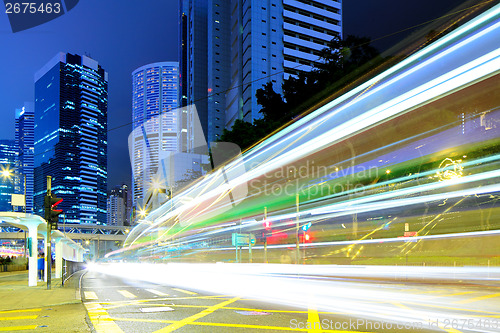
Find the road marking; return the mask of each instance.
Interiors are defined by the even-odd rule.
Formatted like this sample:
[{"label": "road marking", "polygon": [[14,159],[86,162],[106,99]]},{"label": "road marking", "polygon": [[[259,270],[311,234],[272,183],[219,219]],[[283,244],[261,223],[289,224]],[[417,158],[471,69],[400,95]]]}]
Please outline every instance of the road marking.
[{"label": "road marking", "polygon": [[[196,296],[192,297],[186,296],[184,297],[176,297],[154,298],[148,299],[132,300],[111,301],[103,302],[95,302],[93,303],[98,303],[104,305],[108,305],[121,304],[128,305],[125,303],[132,303],[130,304],[141,302],[155,302],[163,300],[167,301],[168,300],[175,300],[208,299],[214,299],[218,300],[229,299],[231,298],[228,296]],[[255,301],[255,299],[254,299],[250,299],[248,300]]]},{"label": "road marking", "polygon": [[153,333],[166,333],[171,332],[186,325],[190,324],[199,319],[210,314],[219,309],[223,307],[239,300],[239,296],[212,306],[196,314],[176,322],[162,329],[156,331]]},{"label": "road marking", "polygon": [[[279,330],[288,331],[307,332],[308,329],[274,326],[255,325],[247,324],[220,323],[204,322],[193,322],[185,325],[204,326],[226,327],[241,328],[249,328],[253,330],[261,329],[264,330]],[[176,321],[170,320],[153,319],[131,318],[124,318],[112,317],[112,320],[119,321],[141,322],[150,323],[177,323]],[[328,330],[324,329],[323,332],[342,333],[370,333],[372,332],[352,331]]]},{"label": "road marking", "polygon": [[109,315],[103,307],[98,303],[84,303],[88,313],[89,317],[94,328],[97,333],[124,333],[116,323],[111,319]]},{"label": "road marking", "polygon": [[184,293],[192,295],[196,295],[197,293],[181,289],[177,288],[171,288],[174,290]]},{"label": "road marking", "polygon": [[492,294],[478,297],[464,300],[462,300],[454,303],[459,304],[465,304],[469,303],[483,300],[500,296],[500,293],[495,293],[497,294]]},{"label": "road marking", "polygon": [[84,291],[85,299],[90,300],[98,300],[98,298],[95,292],[91,291]]},{"label": "road marking", "polygon": [[28,316],[23,316],[5,317],[0,317],[0,320],[16,320],[31,319],[35,319],[39,316],[37,315],[32,315]]},{"label": "road marking", "polygon": [[30,325],[28,326],[18,326],[4,327],[0,327],[0,331],[12,331],[29,330],[33,330],[37,328],[39,326],[35,325]]},{"label": "road marking", "polygon": [[[437,305],[415,302],[405,301],[406,304],[416,305],[418,306],[434,308],[450,310],[459,311],[463,311],[468,312],[485,314],[500,315],[500,312],[496,312],[479,310],[461,308],[442,306]],[[472,316],[476,316],[478,315],[474,315]]]},{"label": "road marking", "polygon": [[41,308],[37,309],[26,309],[14,310],[0,311],[0,314],[14,313],[21,312],[38,312],[42,310]]},{"label": "road marking", "polygon": [[322,332],[321,328],[321,324],[318,312],[312,300],[309,301],[308,310],[308,317],[307,322],[310,323],[311,327],[312,328],[308,329],[308,333],[318,333]]},{"label": "road marking", "polygon": [[155,294],[159,296],[168,296],[168,294],[162,292],[154,289],[144,289],[147,291],[151,293]]},{"label": "road marking", "polygon": [[136,298],[138,297],[126,290],[117,290],[119,294],[120,293],[123,296],[127,298]]},{"label": "road marking", "polygon": [[430,297],[429,299],[432,299],[446,297],[450,297],[464,295],[468,294],[475,293],[475,291],[467,291],[465,292],[460,292],[452,294],[442,295]]}]

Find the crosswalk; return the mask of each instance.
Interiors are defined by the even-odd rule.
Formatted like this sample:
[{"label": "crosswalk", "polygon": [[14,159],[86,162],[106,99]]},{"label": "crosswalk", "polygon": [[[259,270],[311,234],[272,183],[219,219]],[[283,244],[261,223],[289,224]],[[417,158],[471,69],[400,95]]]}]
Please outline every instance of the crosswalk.
[{"label": "crosswalk", "polygon": [[0,311],[0,332],[9,332],[20,331],[33,330],[40,326],[36,324],[36,320],[39,316],[39,312],[43,309],[27,309],[4,311]]},{"label": "crosswalk", "polygon": [[[109,300],[109,298],[115,296],[119,297],[123,297],[127,299],[135,299],[148,298],[176,296],[180,294],[194,296],[198,294],[195,292],[178,288],[171,288],[172,291],[176,291],[175,295],[160,290],[149,288],[131,290],[114,288],[110,288],[102,289],[97,288],[93,290],[87,290],[83,292],[84,301],[88,301]],[[101,292],[102,294],[100,299],[98,294]]]}]

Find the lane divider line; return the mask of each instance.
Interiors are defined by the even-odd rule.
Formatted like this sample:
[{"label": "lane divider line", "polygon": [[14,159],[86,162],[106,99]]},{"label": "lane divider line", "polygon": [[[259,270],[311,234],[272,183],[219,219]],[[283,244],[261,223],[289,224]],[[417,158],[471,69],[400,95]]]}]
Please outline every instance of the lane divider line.
[{"label": "lane divider line", "polygon": [[29,325],[27,326],[18,326],[4,327],[0,327],[0,331],[4,331],[9,332],[14,331],[29,330],[33,330],[37,328],[39,326],[35,325]]},{"label": "lane divider line", "polygon": [[123,296],[127,298],[133,299],[131,298],[137,298],[137,296],[133,294],[126,290],[117,290],[119,294],[120,293]]},{"label": "lane divider line", "polygon": [[162,292],[154,289],[144,289],[147,291],[151,293],[155,294],[159,296],[168,296],[168,294]]},{"label": "lane divider line", "polygon": [[184,293],[192,295],[196,295],[197,293],[189,291],[182,289],[176,288],[172,288],[173,290]]},{"label": "lane divider line", "polygon": [[29,316],[22,316],[4,317],[0,317],[0,321],[5,320],[18,320],[31,319],[35,319],[39,316],[37,315],[31,315]]},{"label": "lane divider line", "polygon": [[186,325],[188,325],[203,317],[208,315],[223,307],[239,300],[241,297],[236,297],[229,300],[219,303],[208,308],[196,314],[176,322],[162,329],[156,331],[153,333],[165,333],[172,332]]},{"label": "lane divider line", "polygon": [[36,308],[38,309],[26,309],[12,310],[0,311],[0,314],[14,313],[21,312],[38,312],[42,310],[41,308]]},{"label": "lane divider line", "polygon": [[457,302],[454,303],[456,304],[465,304],[479,301],[483,300],[500,296],[500,293],[495,293],[497,294],[493,294],[482,296],[469,299],[462,300]]}]

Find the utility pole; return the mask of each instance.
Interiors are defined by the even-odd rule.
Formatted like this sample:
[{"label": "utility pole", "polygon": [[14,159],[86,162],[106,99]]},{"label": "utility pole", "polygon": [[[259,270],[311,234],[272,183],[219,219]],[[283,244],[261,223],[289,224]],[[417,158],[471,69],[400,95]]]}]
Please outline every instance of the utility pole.
[{"label": "utility pole", "polygon": [[[51,233],[52,229],[50,215],[50,211],[51,207],[48,207],[49,208],[49,212],[46,211],[45,213],[47,221],[47,243],[48,241],[47,248],[46,258],[47,266],[47,290],[51,290],[51,268],[52,264],[51,249]],[[51,198],[51,176],[47,176],[47,197]],[[45,209],[47,210],[47,206]]]},{"label": "utility pole", "polygon": [[[267,244],[268,246],[267,237],[267,230],[264,230],[264,263],[268,263],[267,252]],[[267,219],[267,207],[264,207],[264,221],[268,220]]]},{"label": "utility pole", "polygon": [[300,259],[299,244],[299,193],[297,193],[296,196],[296,252],[296,264],[298,264]]}]

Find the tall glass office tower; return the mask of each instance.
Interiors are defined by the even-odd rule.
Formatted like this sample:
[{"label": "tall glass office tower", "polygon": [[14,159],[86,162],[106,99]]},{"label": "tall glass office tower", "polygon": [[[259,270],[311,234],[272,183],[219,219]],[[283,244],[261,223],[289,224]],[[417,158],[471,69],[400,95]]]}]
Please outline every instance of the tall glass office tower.
[{"label": "tall glass office tower", "polygon": [[97,61],[86,56],[59,53],[35,74],[35,158],[34,201],[35,213],[43,215],[43,199],[46,192],[46,176],[52,176],[52,192],[64,200],[59,206],[63,209],[66,223],[89,223],[106,224],[107,158],[107,118],[108,74]]},{"label": "tall glass office tower", "polygon": [[16,173],[16,193],[21,194],[26,194],[26,212],[30,213],[33,212],[33,200],[34,178],[34,103],[26,102],[23,107],[15,110],[15,139],[18,152],[18,163]]},{"label": "tall glass office tower", "polygon": [[159,159],[162,152],[178,152],[183,144],[182,121],[183,116],[178,108],[178,87],[179,79],[178,62],[159,62],[146,65],[137,69],[132,73],[133,91],[132,101],[133,131],[129,138],[130,153],[133,170],[132,191],[134,206],[142,205],[148,190],[151,186],[152,181],[151,177],[157,172]]},{"label": "tall glass office tower", "polygon": [[[14,140],[0,140],[0,172],[8,169],[11,173],[15,172],[18,155],[18,150],[16,144]],[[11,195],[15,192],[15,180],[13,176],[0,176],[0,211],[12,211],[11,199]]]}]

